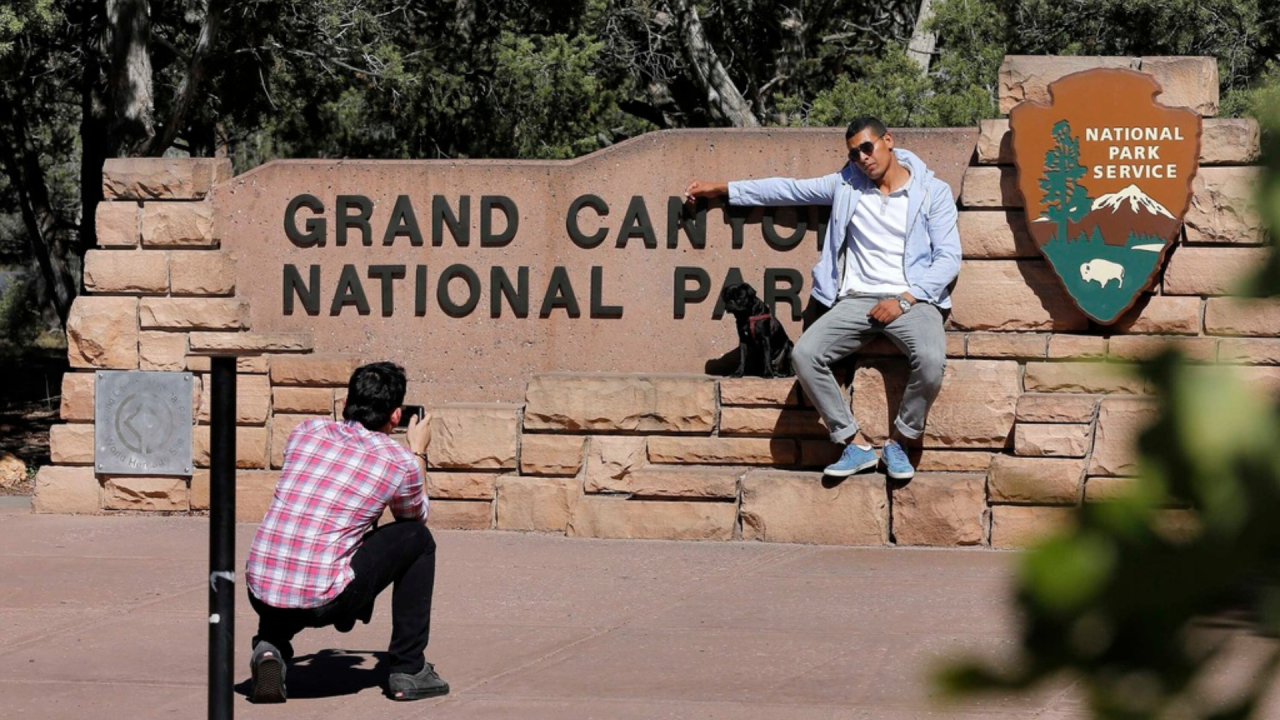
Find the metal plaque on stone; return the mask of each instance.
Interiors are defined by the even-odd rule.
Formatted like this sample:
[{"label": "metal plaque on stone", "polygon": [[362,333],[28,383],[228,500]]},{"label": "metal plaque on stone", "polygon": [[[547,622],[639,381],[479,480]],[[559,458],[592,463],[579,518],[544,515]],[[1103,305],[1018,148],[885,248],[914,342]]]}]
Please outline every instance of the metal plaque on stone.
[{"label": "metal plaque on stone", "polygon": [[95,466],[99,474],[182,476],[192,475],[192,375],[185,372],[97,371],[95,386]]}]

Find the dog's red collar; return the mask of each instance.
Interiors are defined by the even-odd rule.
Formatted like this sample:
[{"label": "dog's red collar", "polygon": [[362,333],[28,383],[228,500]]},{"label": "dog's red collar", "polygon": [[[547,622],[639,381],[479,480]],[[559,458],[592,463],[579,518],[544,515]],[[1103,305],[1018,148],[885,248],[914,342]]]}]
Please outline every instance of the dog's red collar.
[{"label": "dog's red collar", "polygon": [[771,318],[771,314],[769,313],[752,316],[749,319],[749,326],[751,334],[754,338],[756,335],[756,327],[759,322],[763,320],[767,320]]}]

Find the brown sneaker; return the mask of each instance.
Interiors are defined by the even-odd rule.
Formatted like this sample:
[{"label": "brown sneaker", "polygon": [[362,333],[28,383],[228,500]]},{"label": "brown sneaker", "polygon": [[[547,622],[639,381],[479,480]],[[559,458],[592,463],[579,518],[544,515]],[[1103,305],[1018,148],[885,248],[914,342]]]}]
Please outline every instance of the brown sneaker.
[{"label": "brown sneaker", "polygon": [[408,701],[444,695],[449,693],[449,685],[438,676],[434,669],[432,663],[427,662],[421,671],[415,674],[399,673],[391,673],[388,682],[388,695],[391,699],[399,701]]}]

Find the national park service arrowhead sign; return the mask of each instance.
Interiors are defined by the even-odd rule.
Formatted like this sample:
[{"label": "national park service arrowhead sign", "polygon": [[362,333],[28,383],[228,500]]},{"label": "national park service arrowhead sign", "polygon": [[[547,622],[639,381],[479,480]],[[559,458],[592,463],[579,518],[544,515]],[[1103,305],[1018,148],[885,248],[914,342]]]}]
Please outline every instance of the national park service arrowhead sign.
[{"label": "national park service arrowhead sign", "polygon": [[1189,204],[1200,151],[1201,117],[1192,109],[1167,107],[1154,101],[1162,87],[1149,75],[1124,69],[1094,69],[1065,76],[1049,85],[1051,103],[1023,102],[1012,109],[1009,118],[1019,188],[1023,197],[1028,231],[1079,308],[1092,319],[1105,325],[1115,322],[1150,285],[1178,233]]}]

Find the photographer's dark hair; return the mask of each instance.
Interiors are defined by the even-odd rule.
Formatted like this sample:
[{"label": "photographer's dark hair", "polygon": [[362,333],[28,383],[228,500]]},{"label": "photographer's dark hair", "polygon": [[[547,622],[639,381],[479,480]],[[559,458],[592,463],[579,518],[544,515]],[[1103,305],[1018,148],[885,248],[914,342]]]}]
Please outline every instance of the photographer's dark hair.
[{"label": "photographer's dark hair", "polygon": [[878,118],[871,116],[862,116],[854,119],[850,124],[847,129],[845,137],[846,141],[853,137],[865,129],[870,128],[877,137],[883,137],[888,131],[884,124]]},{"label": "photographer's dark hair", "polygon": [[370,431],[379,431],[387,425],[393,412],[403,404],[407,383],[404,368],[389,362],[380,362],[361,366],[354,371],[349,381],[348,392],[343,413],[344,420],[358,422]]}]

